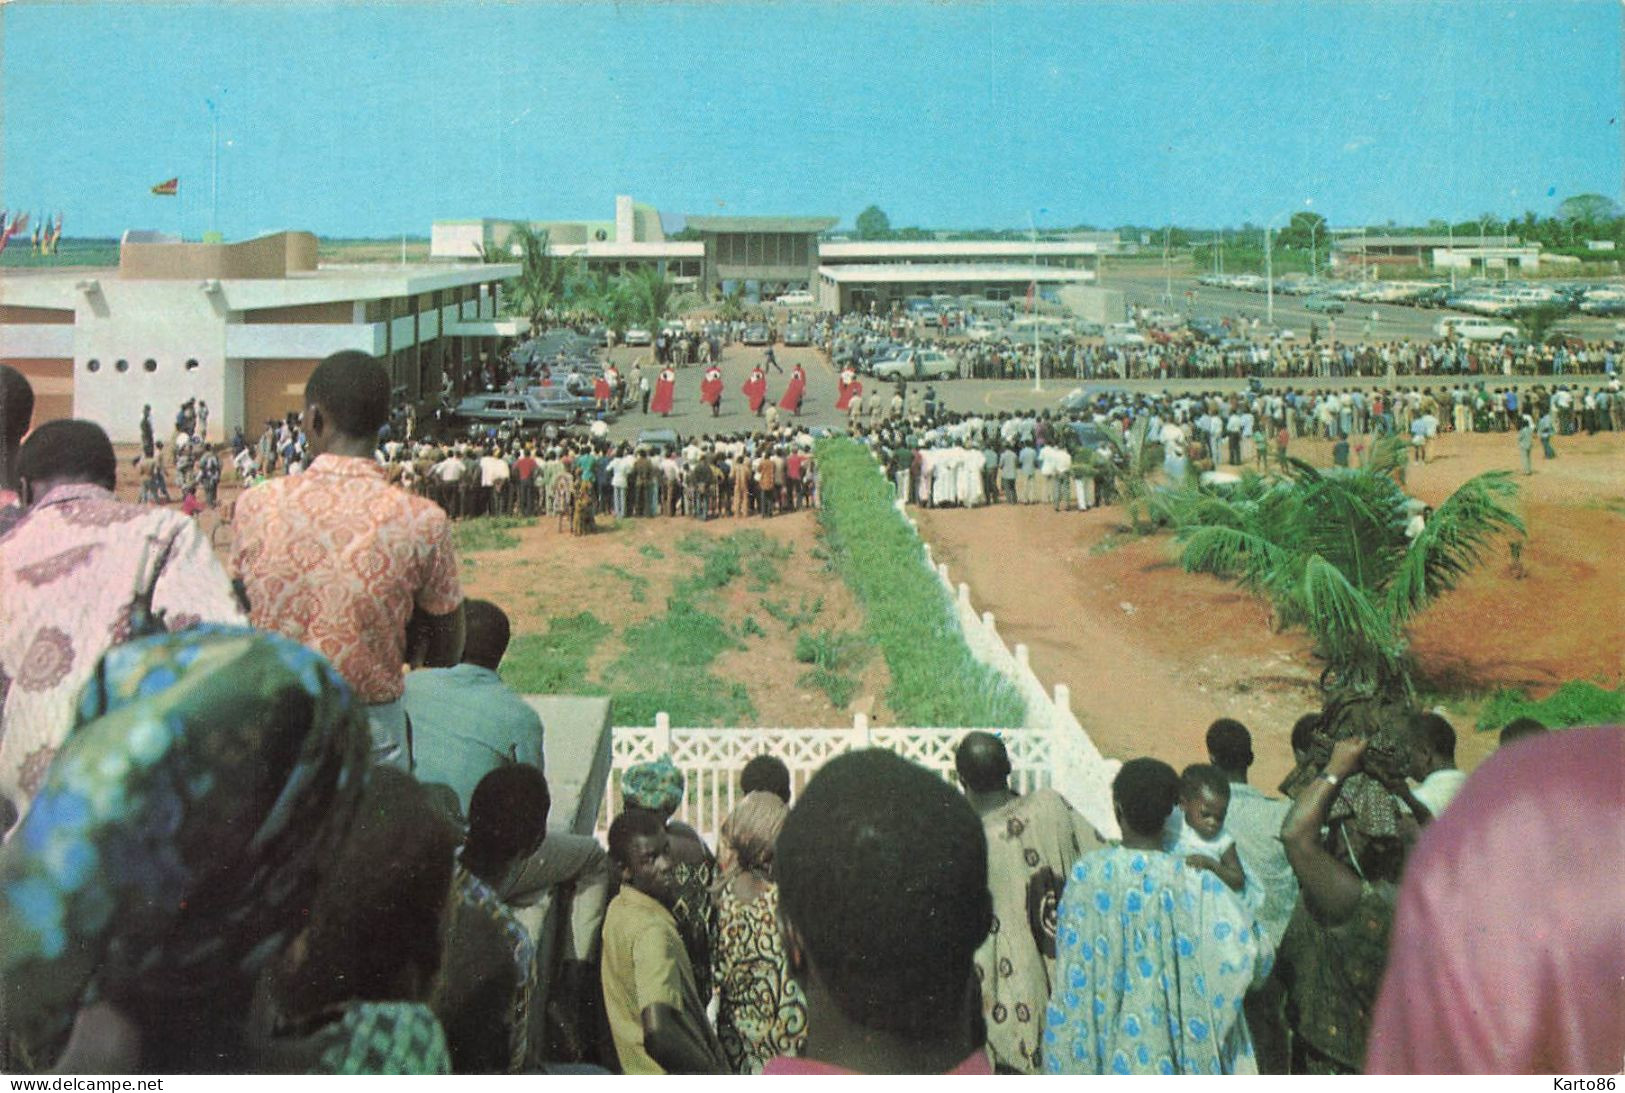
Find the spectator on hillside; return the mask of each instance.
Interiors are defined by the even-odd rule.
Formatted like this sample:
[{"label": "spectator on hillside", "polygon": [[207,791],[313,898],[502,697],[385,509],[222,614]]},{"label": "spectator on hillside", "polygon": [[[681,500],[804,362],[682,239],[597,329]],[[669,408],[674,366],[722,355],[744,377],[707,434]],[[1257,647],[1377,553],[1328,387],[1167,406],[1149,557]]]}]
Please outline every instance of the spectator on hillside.
[{"label": "spectator on hillside", "polygon": [[759,755],[748,761],[743,769],[740,779],[740,794],[745,795],[759,791],[772,793],[788,805],[791,797],[791,779],[788,767],[777,756]]},{"label": "spectator on hillside", "polygon": [[1066,878],[1078,857],[1104,844],[1090,824],[1054,789],[1043,788],[1021,797],[1010,788],[1011,763],[1000,738],[980,731],[965,734],[955,750],[955,768],[969,803],[980,817],[988,846],[988,877],[993,906],[992,929],[976,953],[975,964],[990,1055],[997,1066],[1024,1073],[1042,1073],[1042,1027],[1055,979],[1055,914]]},{"label": "spectator on hillside", "polygon": [[305,930],[273,969],[271,992],[280,1037],[290,1050],[315,1057],[308,1069],[323,1073],[435,1074],[451,1072],[444,1030],[428,1004],[444,959],[445,918],[452,887],[458,832],[456,824],[436,808],[427,789],[402,772],[386,767],[372,768],[354,824],[331,858],[332,874],[308,909]]},{"label": "spectator on hillside", "polygon": [[789,973],[780,932],[778,888],[774,880],[774,845],[788,811],[785,802],[771,792],[759,791],[748,794],[725,820],[720,835],[720,858],[726,864],[716,887],[717,929],[715,968],[719,994],[717,1034],[734,1073],[760,1073],[764,1064],[777,1055],[798,1055],[806,1039],[806,1002]]},{"label": "spectator on hillside", "polygon": [[[1234,837],[1242,862],[1261,900],[1254,911],[1272,951],[1279,948],[1298,898],[1298,887],[1279,835],[1291,802],[1267,796],[1248,784],[1248,772],[1254,761],[1251,733],[1240,722],[1226,718],[1215,721],[1206,732],[1206,744],[1210,761],[1230,783],[1229,807],[1225,823],[1226,831]],[[1262,1073],[1287,1073],[1287,1044],[1283,1013],[1284,987],[1274,976],[1246,996],[1245,1012]]]},{"label": "spectator on hillside", "polygon": [[16,464],[23,439],[30,427],[34,403],[34,394],[27,378],[11,366],[0,364],[0,538],[24,515],[16,474]]},{"label": "spectator on hillside", "polygon": [[638,764],[625,771],[620,782],[626,808],[655,812],[661,819],[669,835],[675,896],[671,908],[687,951],[701,995],[708,1000],[714,991],[711,956],[716,930],[713,896],[718,861],[694,828],[673,818],[684,797],[685,778],[667,756],[653,762]]},{"label": "spectator on hillside", "polygon": [[[432,503],[390,486],[373,456],[376,437],[389,414],[389,379],[383,364],[362,352],[344,351],[325,358],[312,373],[305,390],[304,426],[314,460],[302,474],[273,481],[244,493],[236,505],[232,568],[245,587],[253,624],[300,641],[326,655],[370,708],[377,759],[411,770],[413,763],[402,696],[402,665],[411,660],[442,668],[459,663],[464,626],[457,558],[445,513]],[[418,637],[409,641],[409,625]]]},{"label": "spectator on hillside", "polygon": [[[365,775],[367,729],[364,715],[325,661],[288,641],[238,628],[208,626],[129,642],[110,651],[100,664],[104,685],[88,688],[75,723],[17,834],[0,848],[0,1005],[7,1033],[0,1046],[22,1049],[0,1065],[11,1074],[58,1066],[69,1074],[306,1070],[315,1058],[278,1059],[267,1053],[251,1016],[256,978],[301,929],[320,885],[342,868],[334,854],[356,815]],[[77,1017],[78,1024],[60,1060],[54,1046]]]},{"label": "spectator on hillside", "polygon": [[1617,1072],[1625,1055],[1625,915],[1625,777],[1625,729],[1579,728],[1543,735],[1487,760],[1474,774],[1445,816],[1426,830],[1413,855],[1398,897],[1389,961],[1370,1034],[1366,1071],[1381,1074],[1600,1074]]},{"label": "spectator on hillside", "polygon": [[1410,724],[1410,776],[1419,783],[1413,793],[1434,819],[1442,813],[1467,780],[1467,775],[1455,767],[1456,733],[1447,720],[1435,712],[1415,715]]},{"label": "spectator on hillside", "polygon": [[706,1004],[672,912],[677,897],[669,835],[659,813],[634,808],[619,815],[609,830],[610,854],[620,872],[622,887],[610,906],[604,922],[602,980],[608,1018],[621,1070],[627,1074],[692,1073],[725,1074],[728,1069],[725,1054],[706,1016]]},{"label": "spectator on hillside", "polygon": [[432,1004],[446,1034],[454,1071],[460,1074],[518,1073],[525,1069],[529,1056],[530,1009],[536,981],[536,943],[498,893],[541,847],[545,839],[550,797],[545,777],[537,767],[512,762],[487,773],[473,791],[466,832],[453,885],[453,900],[447,927],[446,957]]},{"label": "spectator on hillside", "polygon": [[992,917],[986,838],[974,810],[944,780],[888,751],[864,750],[831,759],[809,782],[779,835],[776,852],[786,957],[808,1003],[808,1040],[800,1058],[781,1056],[768,1064],[763,1073],[991,1074],[974,988],[974,954],[988,935]]},{"label": "spectator on hillside", "polygon": [[1267,977],[1272,961],[1268,943],[1250,910],[1210,871],[1191,868],[1181,856],[1163,851],[1164,828],[1179,795],[1179,777],[1170,766],[1152,758],[1127,761],[1113,780],[1113,806],[1122,831],[1122,844],[1083,856],[1073,868],[1060,904],[1057,931],[1057,987],[1046,1016],[1044,1063],[1049,1073],[1100,1074],[1219,1074],[1258,1072],[1242,1008],[1244,995]]},{"label": "spectator on hillside", "polygon": [[111,443],[98,425],[83,421],[52,421],[37,428],[19,451],[16,468],[28,513],[0,543],[0,675],[9,682],[0,714],[0,793],[24,812],[67,732],[81,691],[106,649],[129,639],[137,599],[161,615],[169,629],[180,630],[202,621],[239,624],[244,618],[222,567],[195,522],[177,513],[115,500],[116,462]]}]

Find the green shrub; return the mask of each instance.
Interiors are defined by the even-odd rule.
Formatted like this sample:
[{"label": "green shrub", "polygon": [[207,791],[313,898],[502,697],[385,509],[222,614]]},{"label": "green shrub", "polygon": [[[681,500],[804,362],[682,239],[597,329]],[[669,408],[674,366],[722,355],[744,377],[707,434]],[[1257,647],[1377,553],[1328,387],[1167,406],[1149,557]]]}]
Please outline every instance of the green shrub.
[{"label": "green shrub", "polygon": [[830,437],[819,440],[816,451],[825,502],[818,516],[828,549],[844,579],[865,608],[867,629],[886,660],[892,680],[886,701],[901,723],[916,726],[1017,727],[1025,721],[1025,702],[1011,684],[972,656],[959,629],[952,601],[924,560],[922,544],[893,504],[893,490],[863,446],[847,438]]},{"label": "green shrub", "polygon": [[1519,717],[1531,717],[1551,728],[1615,723],[1625,720],[1625,685],[1612,691],[1586,681],[1569,681],[1544,700],[1532,701],[1522,690],[1502,690],[1487,703],[1478,720],[1477,727],[1481,730],[1497,730]]}]

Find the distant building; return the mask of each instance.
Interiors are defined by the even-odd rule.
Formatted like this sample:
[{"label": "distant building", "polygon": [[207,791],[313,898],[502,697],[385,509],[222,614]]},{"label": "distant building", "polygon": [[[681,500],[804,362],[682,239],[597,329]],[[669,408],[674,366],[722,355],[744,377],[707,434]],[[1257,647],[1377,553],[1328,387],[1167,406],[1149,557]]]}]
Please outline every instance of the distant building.
[{"label": "distant building", "polygon": [[1401,236],[1348,234],[1340,232],[1332,247],[1330,262],[1333,268],[1426,267],[1486,270],[1502,270],[1514,265],[1522,269],[1536,269],[1541,261],[1539,243],[1525,244],[1516,236],[1432,235]]},{"label": "distant building", "polygon": [[[1116,232],[1071,232],[1062,242],[974,241],[940,239],[868,242],[826,237],[839,220],[833,217],[689,216],[685,226],[701,238],[695,242],[672,242],[659,233],[659,213],[623,195],[616,198],[616,222],[531,222],[549,231],[549,252],[562,257],[580,257],[590,270],[614,274],[639,266],[651,266],[707,295],[742,282],[766,298],[793,289],[813,291],[822,307],[849,310],[920,294],[974,295],[999,300],[1023,295],[1034,282],[1045,288],[1094,282],[1100,255],[1121,251]],[[484,220],[435,222],[430,255],[434,258],[471,257],[506,245],[513,221]]]},{"label": "distant building", "polygon": [[515,320],[499,320],[499,284],[520,272],[516,264],[318,267],[314,234],[286,231],[236,243],[187,243],[151,233],[129,232],[121,243],[119,268],[46,273],[8,269],[0,277],[0,360],[27,374],[37,394],[36,422],[71,416],[97,421],[117,442],[137,441],[141,406],[149,403],[161,430],[186,398],[202,398],[211,408],[211,429],[217,442],[239,424],[252,434],[268,420],[302,408],[303,387],[317,361],[338,350],[359,349],[386,360],[396,386],[410,399],[438,391],[445,373],[460,379],[506,334],[518,333]]}]

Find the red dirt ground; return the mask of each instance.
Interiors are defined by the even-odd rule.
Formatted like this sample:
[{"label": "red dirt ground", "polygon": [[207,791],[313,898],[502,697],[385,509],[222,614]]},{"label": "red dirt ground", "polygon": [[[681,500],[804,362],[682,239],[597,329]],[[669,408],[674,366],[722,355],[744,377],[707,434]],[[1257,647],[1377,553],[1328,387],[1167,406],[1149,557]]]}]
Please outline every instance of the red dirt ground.
[{"label": "red dirt ground", "polygon": [[[991,509],[912,511],[955,581],[967,581],[978,609],[992,611],[1007,643],[1026,642],[1039,678],[1071,685],[1075,711],[1105,754],[1125,758],[1148,753],[1178,765],[1202,759],[1205,728],[1216,716],[1236,716],[1255,735],[1255,784],[1272,788],[1290,768],[1289,732],[1295,718],[1315,706],[1318,668],[1303,632],[1271,633],[1262,602],[1224,582],[1178,569],[1168,536],[1132,538],[1119,534],[1120,510],[1057,514],[1042,505]],[[1511,575],[1508,553],[1499,552],[1418,620],[1411,633],[1424,678],[1449,692],[1480,696],[1503,686],[1525,686],[1538,695],[1571,678],[1591,678],[1616,684],[1625,669],[1625,576],[1616,560],[1625,536],[1625,435],[1558,438],[1558,460],[1535,460],[1535,476],[1517,479],[1523,486],[1522,511],[1529,528],[1521,578]],[[1483,470],[1515,468],[1518,453],[1511,435],[1446,437],[1434,462],[1410,469],[1410,489],[1435,504],[1460,482]],[[1470,697],[1445,703],[1458,732],[1460,766],[1469,770],[1493,749],[1494,736],[1471,731],[1479,703]],[[1318,463],[1329,462],[1326,446],[1299,442],[1293,451]]]}]

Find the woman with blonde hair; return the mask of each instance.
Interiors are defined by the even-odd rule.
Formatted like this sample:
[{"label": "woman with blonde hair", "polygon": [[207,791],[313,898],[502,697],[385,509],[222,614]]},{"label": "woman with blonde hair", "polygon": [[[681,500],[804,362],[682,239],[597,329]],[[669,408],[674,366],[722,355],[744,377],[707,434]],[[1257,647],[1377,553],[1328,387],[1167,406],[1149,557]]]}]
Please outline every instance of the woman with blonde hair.
[{"label": "woman with blonde hair", "polygon": [[748,794],[725,820],[721,832],[722,875],[714,890],[718,934],[714,971],[720,994],[718,1035],[732,1068],[738,1073],[757,1074],[773,1056],[798,1054],[806,1040],[806,1002],[789,972],[778,925],[778,891],[773,875],[774,846],[789,808],[775,793],[759,791]]}]

